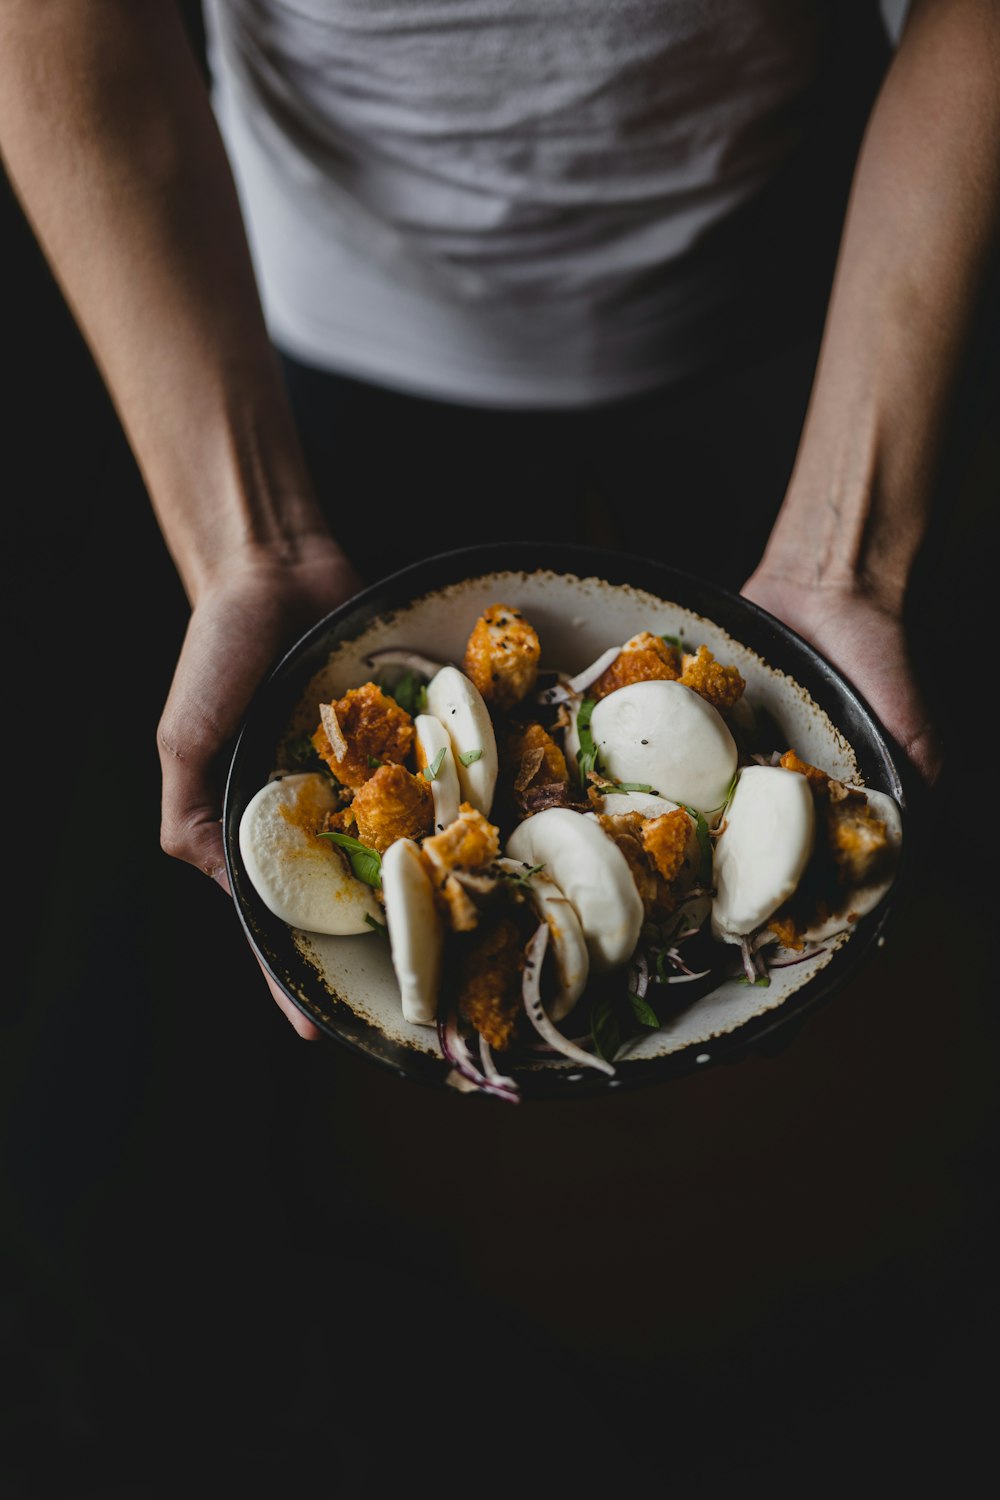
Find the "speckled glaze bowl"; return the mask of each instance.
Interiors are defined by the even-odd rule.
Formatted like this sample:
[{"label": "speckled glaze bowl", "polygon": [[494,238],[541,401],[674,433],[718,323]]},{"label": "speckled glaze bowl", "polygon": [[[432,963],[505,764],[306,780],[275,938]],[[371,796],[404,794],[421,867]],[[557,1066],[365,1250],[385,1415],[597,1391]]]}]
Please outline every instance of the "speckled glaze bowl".
[{"label": "speckled glaze bowl", "polygon": [[[791,630],[754,604],[711,583],[647,559],[602,549],[521,543],[462,549],[429,558],[367,589],[316,624],[281,660],[254,697],[233,754],[225,793],[224,824],[228,870],[238,915],[253,946],[271,976],[323,1033],[409,1079],[445,1087],[450,1072],[432,1028],[404,1022],[387,945],[379,936],[327,937],[295,931],[273,916],[257,896],[240,861],[238,831],[242,811],[276,766],[278,747],[287,734],[314,730],[317,706],[372,675],[363,658],[379,648],[405,647],[435,659],[460,659],[471,627],[483,608],[498,601],[523,610],[543,642],[542,666],[578,672],[607,648],[643,630],[680,636],[693,647],[702,643],[744,675],[748,703],[770,714],[799,755],[843,780],[889,793],[901,806],[904,821],[903,862],[907,854],[905,781],[892,746],[873,713],[841,674]],[[576,1097],[660,1081],[782,1041],[807,1011],[835,993],[882,941],[903,867],[889,896],[813,959],[773,973],[767,989],[728,980],[628,1047],[612,1077],[548,1058],[510,1068],[525,1099]]]}]

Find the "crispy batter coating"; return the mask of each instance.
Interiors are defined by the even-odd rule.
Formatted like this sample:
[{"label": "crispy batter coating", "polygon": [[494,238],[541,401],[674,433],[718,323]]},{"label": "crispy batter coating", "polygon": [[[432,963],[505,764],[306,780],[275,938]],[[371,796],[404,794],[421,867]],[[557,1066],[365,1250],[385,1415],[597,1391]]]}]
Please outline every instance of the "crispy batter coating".
[{"label": "crispy batter coating", "polygon": [[598,820],[603,829],[611,837],[626,859],[642,900],[646,917],[658,906],[661,890],[658,874],[644,850],[642,838],[643,819],[637,811],[623,814],[598,814]]},{"label": "crispy batter coating", "polygon": [[668,884],[674,881],[683,869],[689,852],[692,836],[692,820],[681,807],[657,817],[645,820],[641,832],[642,846],[661,876]]},{"label": "crispy batter coating", "polygon": [[400,764],[383,764],[356,791],[351,805],[359,840],[382,853],[399,838],[406,837],[418,840],[431,832],[433,825],[433,797],[430,785],[422,775],[414,775]]},{"label": "crispy batter coating", "polygon": [[536,684],[541,643],[536,632],[519,611],[503,604],[496,604],[486,609],[475,625],[467,642],[462,669],[479,690],[486,703],[501,710],[509,709],[521,701]]},{"label": "crispy batter coating", "polygon": [[515,1036],[517,1021],[522,1009],[522,974],[525,964],[523,944],[516,923],[507,915],[484,925],[461,958],[457,986],[457,1002],[459,1013],[466,1018],[494,1049],[502,1051],[510,1046]]},{"label": "crispy batter coating", "polygon": [[794,917],[786,913],[785,915],[773,918],[768,924],[769,929],[775,933],[781,946],[788,949],[801,950],[804,945],[804,934]]},{"label": "crispy batter coating", "polygon": [[735,667],[726,667],[719,663],[707,646],[701,645],[694,656],[685,653],[680,678],[681,683],[696,692],[721,712],[733,707],[743,694],[745,687],[744,679]]},{"label": "crispy batter coating", "polygon": [[414,730],[411,716],[372,681],[352,689],[332,705],[347,745],[347,753],[338,760],[322,722],[310,739],[316,752],[329,766],[338,780],[346,786],[356,789],[373,776],[381,763],[404,764],[413,749]]},{"label": "crispy batter coating", "polygon": [[826,823],[828,838],[840,882],[848,886],[862,885],[881,874],[891,850],[891,843],[885,821],[873,812],[862,792],[849,792],[846,796],[829,804]]},{"label": "crispy batter coating", "polygon": [[587,696],[599,699],[620,688],[636,682],[655,680],[676,680],[681,674],[680,654],[675,647],[648,631],[639,633],[624,644],[619,655],[587,691]]},{"label": "crispy batter coating", "polygon": [[442,831],[424,840],[422,850],[440,875],[457,868],[472,870],[480,869],[496,858],[499,852],[499,829],[468,802],[460,804],[459,817]]},{"label": "crispy batter coating", "polygon": [[802,760],[793,749],[789,749],[781,757],[779,763],[782,768],[791,771],[804,775],[807,779],[813,792],[822,796],[828,795],[830,780],[828,773]]},{"label": "crispy batter coating", "polygon": [[507,737],[505,745],[505,764],[512,777],[514,787],[520,791],[530,785],[569,781],[569,775],[565,756],[561,748],[540,723],[531,722],[514,728]]}]

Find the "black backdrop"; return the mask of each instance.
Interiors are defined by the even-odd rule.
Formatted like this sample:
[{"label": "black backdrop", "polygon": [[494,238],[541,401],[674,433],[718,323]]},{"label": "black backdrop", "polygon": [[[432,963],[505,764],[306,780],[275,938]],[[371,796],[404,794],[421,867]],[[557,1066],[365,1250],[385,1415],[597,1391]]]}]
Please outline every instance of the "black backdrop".
[{"label": "black backdrop", "polygon": [[300,1044],[267,998],[228,902],[207,880],[159,852],[155,727],[184,629],[186,606],[106,394],[10,192],[2,202],[6,311],[4,638],[8,675],[4,1005],[2,1009],[3,1471],[11,1500],[173,1496],[221,1485],[260,1495],[381,1494],[387,1485],[427,1479],[442,1493],[677,1484],[684,1495],[713,1495],[750,1480],[796,1495],[939,1477],[962,1489],[987,1455],[996,1313],[997,1022],[994,1008],[991,867],[994,735],[983,727],[992,698],[998,478],[996,298],[978,331],[911,611],[922,671],[947,733],[949,768],[926,817],[921,871],[877,961],[779,1051],[629,1097],[504,1111],[422,1090],[326,1044]]}]

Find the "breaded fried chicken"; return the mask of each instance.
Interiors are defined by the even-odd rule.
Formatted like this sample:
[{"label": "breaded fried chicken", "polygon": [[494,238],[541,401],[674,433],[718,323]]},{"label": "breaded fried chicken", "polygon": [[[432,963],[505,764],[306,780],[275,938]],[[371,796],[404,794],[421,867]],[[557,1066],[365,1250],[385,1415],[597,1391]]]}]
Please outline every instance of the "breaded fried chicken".
[{"label": "breaded fried chicken", "polygon": [[684,654],[680,680],[683,685],[689,687],[721,712],[733,707],[743,694],[746,683],[736,667],[726,667],[719,663],[706,645],[700,645],[695,655]]},{"label": "breaded fried chicken", "polygon": [[462,669],[476,686],[487,704],[501,710],[508,710],[525,698],[535,685],[540,655],[540,643],[536,632],[519,611],[500,603],[487,609],[475,624],[467,642]]},{"label": "breaded fried chicken", "polygon": [[469,870],[479,870],[496,858],[499,852],[499,829],[467,801],[460,805],[459,817],[442,831],[424,840],[422,850],[435,869],[442,873],[459,868]]},{"label": "breaded fried chicken", "polygon": [[421,775],[413,775],[401,764],[383,764],[356,790],[351,806],[359,840],[383,854],[396,839],[406,837],[418,840],[431,832],[433,825],[433,797],[430,783]]},{"label": "breaded fried chicken", "polygon": [[652,860],[658,872],[667,883],[673,882],[681,872],[689,855],[693,834],[692,821],[683,808],[678,808],[657,817],[645,820],[640,833],[644,850]]},{"label": "breaded fried chicken", "polygon": [[[333,722],[326,713],[327,728],[322,721],[312,736],[311,741],[318,755],[327,763],[338,781],[352,788],[359,788],[384,763],[403,764],[412,751],[414,740],[412,717],[371,680],[357,688],[350,689],[342,698],[322,707],[333,712]],[[328,729],[339,731],[344,743],[341,747],[334,744]]]},{"label": "breaded fried chicken", "polygon": [[631,638],[622,648],[618,656],[586,692],[589,697],[599,699],[622,687],[641,681],[660,680],[676,680],[681,674],[680,652],[660,636],[644,631]]},{"label": "breaded fried chicken", "polygon": [[459,964],[457,1003],[459,1013],[466,1018],[494,1049],[502,1051],[510,1046],[515,1037],[517,1021],[522,1009],[522,975],[525,963],[523,942],[516,923],[511,917],[504,915],[497,920],[489,920],[472,939]]}]

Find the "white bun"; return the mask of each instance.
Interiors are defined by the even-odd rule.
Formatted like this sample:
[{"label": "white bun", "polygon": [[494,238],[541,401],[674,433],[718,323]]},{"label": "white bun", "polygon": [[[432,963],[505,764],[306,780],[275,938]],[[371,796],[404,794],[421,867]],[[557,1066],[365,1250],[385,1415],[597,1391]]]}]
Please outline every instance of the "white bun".
[{"label": "white bun", "polygon": [[440,832],[458,818],[461,794],[455,759],[450,737],[441,720],[432,714],[419,714],[414,719],[415,733],[427,765],[431,766],[439,753],[445,751],[437,774],[430,784],[433,798],[435,832]]},{"label": "white bun", "polygon": [[[426,689],[428,711],[443,724],[450,738],[462,797],[485,816],[490,815],[498,773],[498,756],[494,729],[487,705],[473,681],[456,667],[444,666],[429,682]],[[460,755],[478,750],[482,753],[470,765],[463,765]]]},{"label": "white bun", "polygon": [[806,777],[777,767],[749,766],[741,772],[727,812],[725,826],[714,847],[714,896],[711,921],[714,935],[724,941],[736,941],[756,930],[797,888],[815,843],[815,816],[813,798]]},{"label": "white bun", "polygon": [[546,1002],[546,1011],[552,1020],[558,1022],[570,1013],[585,988],[589,972],[589,955],[582,927],[572,904],[555,882],[540,872],[526,875],[527,866],[517,859],[504,856],[495,862],[511,875],[522,877],[539,916],[547,922],[560,983],[559,994]]},{"label": "white bun", "polygon": [[644,916],[643,904],[624,855],[601,827],[595,816],[563,808],[549,808],[527,818],[514,829],[507,844],[508,854],[528,865],[543,864],[546,873],[569,900],[581,923],[592,967],[600,973],[628,960],[637,944]]},{"label": "white bun", "polygon": [[416,843],[407,837],[395,841],[382,855],[382,887],[392,960],[399,988],[404,1019],[415,1024],[434,1024],[437,1012],[444,934],[443,925],[435,904],[432,883],[422,863]]},{"label": "white bun", "polygon": [[590,725],[601,767],[613,780],[651,785],[658,794],[708,814],[721,808],[737,766],[737,748],[732,735],[718,711],[697,693],[676,681],[656,680],[627,684],[596,703]]},{"label": "white bun", "polygon": [[381,909],[372,889],[354,876],[342,851],[331,841],[316,834],[338,805],[328,777],[317,773],[301,773],[273,780],[260,789],[248,804],[240,820],[238,843],[246,874],[263,902],[274,915],[299,930],[332,935],[367,933],[366,915],[381,920]]},{"label": "white bun", "polygon": [[677,810],[678,804],[662,797],[648,793],[628,792],[602,795],[600,809],[602,813],[611,815],[637,812],[645,819],[654,819],[664,814]]}]

